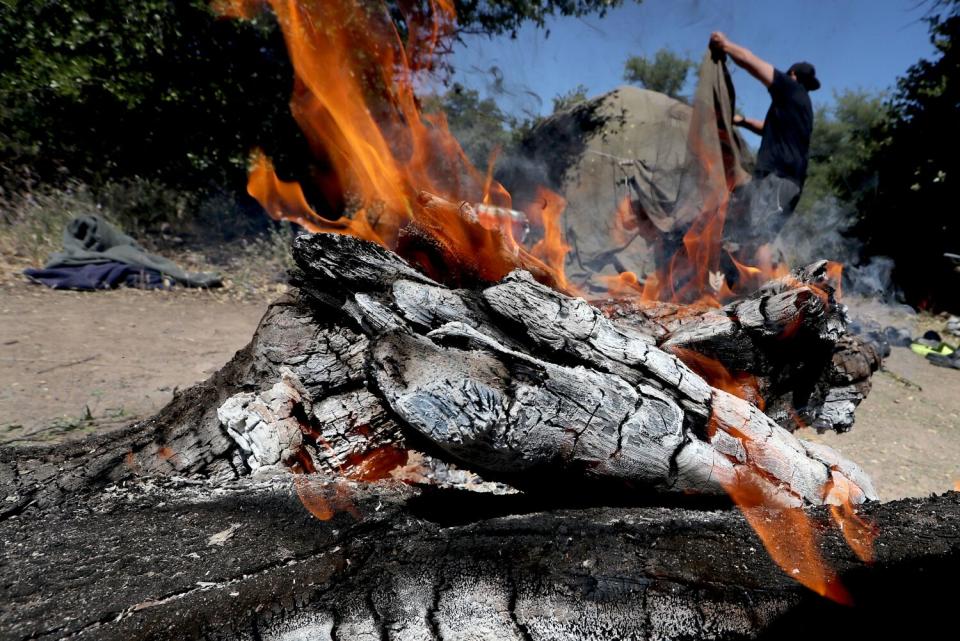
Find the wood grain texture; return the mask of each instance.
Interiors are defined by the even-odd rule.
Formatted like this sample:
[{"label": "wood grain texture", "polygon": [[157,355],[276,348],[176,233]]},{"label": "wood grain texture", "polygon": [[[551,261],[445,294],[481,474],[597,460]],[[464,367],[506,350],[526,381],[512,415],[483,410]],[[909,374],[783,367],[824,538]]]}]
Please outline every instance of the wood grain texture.
[{"label": "wood grain texture", "polygon": [[[479,290],[445,288],[376,245],[338,236],[314,235],[296,241],[300,288],[271,305],[248,347],[209,380],[181,393],[157,416],[118,434],[47,448],[0,448],[0,536],[5,545],[0,636],[13,639],[384,639],[745,638],[783,630],[779,623],[826,607],[774,567],[738,512],[695,509],[688,493],[706,494],[708,507],[727,506],[722,488],[746,474],[760,479],[771,504],[813,506],[823,502],[826,488],[840,475],[851,481],[855,502],[875,496],[869,480],[856,465],[825,446],[804,443],[750,403],[713,388],[660,346],[675,329],[663,314],[660,333],[550,289],[521,271]],[[852,557],[822,511],[813,511],[830,563],[849,576],[886,576],[905,562],[918,572],[955,567],[958,500],[953,496],[861,508],[880,525],[877,566],[867,569]],[[452,465],[525,490],[511,495],[505,485],[487,484],[492,493],[349,481],[354,465],[384,448],[414,452],[426,470],[419,480],[474,488],[479,480]],[[858,386],[871,365],[841,337],[830,351],[829,391]],[[734,334],[755,341],[723,310],[710,316]],[[886,604],[867,579],[860,587],[881,613]],[[332,520],[317,521],[303,505],[332,511]],[[291,477],[287,468],[314,469],[316,474]]]},{"label": "wood grain texture", "polygon": [[854,557],[822,508],[810,513],[821,536],[821,551],[855,599],[856,608],[837,606],[800,587],[771,562],[742,516],[734,510],[706,511],[675,508],[583,506],[458,491],[420,490],[388,483],[360,484],[315,481],[301,493],[348,496],[350,507],[321,522],[305,511],[288,476],[258,481],[247,478],[215,486],[179,479],[141,480],[75,496],[54,510],[31,509],[0,524],[6,559],[0,570],[0,635],[5,639],[156,640],[211,639],[276,641],[296,639],[553,640],[808,638],[829,628],[830,634],[886,638],[891,631],[932,636],[950,624],[954,594],[941,586],[960,569],[960,493],[865,506],[861,514],[879,528],[876,563],[867,567]]}]

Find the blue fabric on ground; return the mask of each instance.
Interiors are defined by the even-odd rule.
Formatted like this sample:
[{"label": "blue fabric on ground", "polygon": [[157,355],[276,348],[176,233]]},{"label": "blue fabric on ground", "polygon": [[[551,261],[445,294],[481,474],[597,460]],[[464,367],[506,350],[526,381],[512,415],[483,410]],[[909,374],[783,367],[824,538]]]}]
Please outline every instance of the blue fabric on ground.
[{"label": "blue fabric on ground", "polygon": [[80,266],[119,263],[128,265],[138,273],[142,270],[156,271],[163,274],[180,284],[189,287],[218,287],[222,285],[220,277],[213,273],[190,273],[183,270],[170,260],[147,252],[131,237],[96,215],[82,215],[74,218],[66,225],[63,235],[63,251],[52,253],[43,269],[50,270]]},{"label": "blue fabric on ground", "polygon": [[115,261],[91,264],[62,266],[50,268],[24,270],[24,274],[34,281],[55,289],[66,289],[90,291],[125,286],[149,289],[162,288],[168,286],[160,272]]}]

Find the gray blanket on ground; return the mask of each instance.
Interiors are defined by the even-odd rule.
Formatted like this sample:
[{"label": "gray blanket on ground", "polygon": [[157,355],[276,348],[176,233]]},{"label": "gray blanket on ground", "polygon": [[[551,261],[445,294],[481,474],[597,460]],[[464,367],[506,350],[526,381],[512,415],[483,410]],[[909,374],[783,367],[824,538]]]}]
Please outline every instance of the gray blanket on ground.
[{"label": "gray blanket on ground", "polygon": [[63,251],[53,253],[44,267],[48,269],[62,267],[78,266],[115,261],[156,271],[168,276],[180,284],[189,287],[219,287],[222,283],[219,275],[212,273],[188,273],[168,259],[147,252],[132,238],[98,216],[92,215],[83,215],[75,218],[68,223],[64,231],[63,240]]}]

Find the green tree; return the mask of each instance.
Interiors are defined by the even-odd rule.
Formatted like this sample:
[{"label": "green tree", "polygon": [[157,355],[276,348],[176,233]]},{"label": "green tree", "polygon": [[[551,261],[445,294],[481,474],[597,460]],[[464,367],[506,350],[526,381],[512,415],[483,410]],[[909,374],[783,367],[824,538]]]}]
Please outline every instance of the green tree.
[{"label": "green tree", "polygon": [[957,188],[960,183],[960,162],[957,151],[960,146],[960,130],[956,125],[957,108],[960,103],[960,0],[936,2],[936,14],[929,17],[930,40],[938,52],[933,59],[918,61],[899,79],[896,91],[889,103],[890,119],[877,133],[880,141],[869,168],[878,176],[876,196],[858,203],[864,218],[861,231],[872,253],[892,256],[896,263],[895,277],[912,303],[960,311],[960,276],[943,253],[960,253],[960,218],[956,213]]},{"label": "green tree", "polygon": [[147,175],[191,188],[211,185],[242,185],[248,149],[255,144],[289,140],[294,128],[286,104],[292,75],[280,35],[269,16],[249,23],[216,19],[203,0],[172,2],[165,0],[65,0],[54,2],[29,0],[0,4],[0,54],[5,62],[0,73],[0,161],[7,167],[27,165],[43,179],[65,175],[98,184],[110,179]]},{"label": "green tree", "polygon": [[[7,187],[22,167],[43,180],[79,179],[95,185],[128,177],[148,177],[187,189],[225,188],[243,194],[248,150],[259,145],[282,167],[307,167],[308,149],[288,110],[293,75],[282,37],[270,11],[250,21],[218,19],[205,0],[4,0],[0,7],[0,163]],[[503,2],[454,0],[459,13],[458,28],[464,32],[492,34],[514,32],[524,21],[542,25],[548,16],[604,12],[621,0],[510,0]],[[403,33],[406,18],[429,10],[429,0],[388,0],[392,15]]]},{"label": "green tree", "polygon": [[[624,4],[622,0],[455,0],[454,4],[457,12],[458,27],[461,32],[488,35],[510,33],[515,36],[520,26],[526,22],[531,22],[539,27],[543,27],[547,18],[553,16],[576,17],[595,13],[602,17],[608,10]],[[416,0],[417,4],[426,5],[428,0]]]},{"label": "green tree", "polygon": [[832,106],[820,106],[816,112],[810,150],[810,164],[799,209],[801,213],[823,198],[832,197],[844,203],[863,203],[876,191],[877,176],[870,166],[871,160],[877,153],[881,144],[876,134],[885,122],[888,113],[883,95],[855,90],[847,90],[835,94]]},{"label": "green tree", "polygon": [[683,57],[665,48],[658,51],[654,56],[652,60],[644,56],[629,56],[625,62],[623,79],[627,82],[640,85],[644,88],[662,93],[677,99],[683,99],[680,93],[685,86],[689,73],[695,66],[695,62],[688,58]]},{"label": "green tree", "polygon": [[589,88],[582,84],[578,84],[577,86],[562,94],[557,95],[553,100],[553,113],[565,110],[587,100]]}]

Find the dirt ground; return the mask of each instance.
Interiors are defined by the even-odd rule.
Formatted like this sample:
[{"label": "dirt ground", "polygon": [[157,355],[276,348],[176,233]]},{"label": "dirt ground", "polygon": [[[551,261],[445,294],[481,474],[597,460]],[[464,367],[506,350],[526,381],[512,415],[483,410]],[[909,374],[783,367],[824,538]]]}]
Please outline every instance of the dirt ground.
[{"label": "dirt ground", "polygon": [[870,475],[882,499],[887,500],[905,497],[918,497],[953,489],[960,478],[960,371],[936,367],[904,347],[895,347],[884,364],[884,368],[873,377],[873,390],[857,410],[855,427],[846,434],[826,433],[818,435],[809,431],[798,436],[830,445],[861,465]]},{"label": "dirt ground", "polygon": [[128,289],[98,292],[56,291],[25,283],[10,283],[0,291],[0,443],[28,443],[47,442],[120,426],[151,415],[171,399],[174,391],[207,378],[250,340],[267,302],[238,301],[215,293],[195,290],[147,291]]},{"label": "dirt ground", "polygon": [[[171,399],[173,391],[206,378],[248,342],[269,300],[239,300],[212,292],[181,290],[166,292],[125,290],[91,293],[52,291],[17,280],[0,288],[0,442],[21,444],[57,441],[98,430],[111,429],[150,415]],[[857,424],[850,433],[818,435],[808,430],[798,436],[828,443],[862,465],[872,477],[883,500],[951,490],[960,478],[960,371],[935,367],[905,348],[896,348],[875,378],[873,391],[857,412]],[[936,324],[932,317],[900,317],[879,319],[922,330]],[[861,304],[859,312],[871,316],[883,316],[887,313]]]}]

